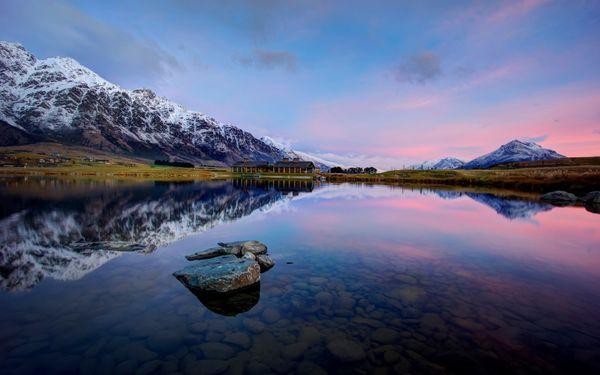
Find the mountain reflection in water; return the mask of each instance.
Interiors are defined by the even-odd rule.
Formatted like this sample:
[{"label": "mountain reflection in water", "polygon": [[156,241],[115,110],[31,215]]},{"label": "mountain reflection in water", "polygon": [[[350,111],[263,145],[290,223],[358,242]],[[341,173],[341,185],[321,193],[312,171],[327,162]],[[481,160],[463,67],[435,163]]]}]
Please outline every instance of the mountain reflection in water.
[{"label": "mountain reflection in water", "polygon": [[[0,221],[0,267],[1,271],[0,288],[7,290],[29,290],[47,276],[61,281],[78,279],[119,255],[121,251],[134,251],[151,252],[157,247],[164,246],[188,235],[204,231],[221,223],[230,222],[250,214],[256,210],[267,210],[282,202],[290,195],[313,191],[314,181],[283,181],[279,182],[235,181],[213,181],[198,183],[165,183],[161,182],[124,185],[108,183],[85,186],[90,191],[82,191],[79,183],[71,181],[49,181],[30,179],[21,181],[10,180],[4,183],[3,206]],[[22,186],[31,187],[35,189],[23,189],[27,192],[19,195]],[[52,191],[47,194],[52,198],[45,198],[49,184]],[[59,198],[53,200],[57,191]]]}]

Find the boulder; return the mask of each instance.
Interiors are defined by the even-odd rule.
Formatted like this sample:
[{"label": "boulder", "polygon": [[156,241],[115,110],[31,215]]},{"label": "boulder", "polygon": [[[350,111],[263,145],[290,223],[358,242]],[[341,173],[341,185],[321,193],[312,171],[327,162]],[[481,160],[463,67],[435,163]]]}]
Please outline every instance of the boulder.
[{"label": "boulder", "polygon": [[342,339],[337,339],[330,342],[327,346],[327,348],[332,355],[338,360],[344,362],[353,362],[362,360],[366,357],[363,347],[357,342],[352,340]]},{"label": "boulder", "polygon": [[[274,260],[269,256],[265,254],[260,254],[262,255],[256,255],[255,257],[260,267],[262,273],[268,270],[274,266],[275,264]],[[248,254],[244,255],[245,256]]]},{"label": "boulder", "polygon": [[552,203],[556,205],[566,205],[573,204],[577,201],[577,197],[573,194],[563,191],[554,191],[549,193],[543,194],[540,198],[541,200],[546,201]]},{"label": "boulder", "polygon": [[196,260],[208,259],[217,257],[223,255],[227,254],[226,253],[222,247],[214,247],[208,249],[202,250],[193,254],[185,256],[187,260],[191,261]]},{"label": "boulder", "polygon": [[186,286],[194,290],[206,292],[225,293],[248,287],[260,281],[260,267],[257,262],[246,258],[238,258],[233,255],[225,255],[220,257],[197,262],[178,271],[173,274],[176,278]]}]

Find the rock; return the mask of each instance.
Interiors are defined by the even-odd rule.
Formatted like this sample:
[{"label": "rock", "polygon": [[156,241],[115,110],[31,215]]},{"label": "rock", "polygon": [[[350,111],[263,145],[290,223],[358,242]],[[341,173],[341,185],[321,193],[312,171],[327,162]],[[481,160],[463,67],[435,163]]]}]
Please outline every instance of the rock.
[{"label": "rock", "polygon": [[215,247],[213,248],[205,249],[190,255],[186,255],[185,258],[190,261],[197,260],[208,259],[216,257],[227,254],[222,247]]},{"label": "rock", "polygon": [[446,331],[446,326],[444,321],[439,315],[432,313],[428,313],[423,315],[421,319],[421,325],[424,329],[434,331],[432,330],[442,331]]},{"label": "rock", "polygon": [[400,299],[404,303],[409,304],[413,304],[422,301],[426,295],[426,291],[419,287],[410,285],[411,286],[406,286],[394,289],[386,294],[389,297],[393,299]]},{"label": "rock", "polygon": [[341,339],[335,339],[328,344],[327,348],[332,355],[337,359],[343,362],[350,362],[359,361],[365,358],[365,353],[361,345],[353,340]]},{"label": "rock", "polygon": [[384,344],[388,344],[393,342],[397,340],[399,336],[398,332],[392,329],[386,328],[377,328],[372,334],[372,338],[373,340]]},{"label": "rock", "polygon": [[306,361],[303,361],[298,367],[297,374],[302,375],[326,375],[327,373],[323,368],[314,363]]},{"label": "rock", "polygon": [[157,352],[165,353],[169,353],[174,351],[182,345],[182,341],[181,336],[173,332],[165,331],[160,331],[151,335],[147,342],[150,349]]},{"label": "rock", "polygon": [[290,360],[296,360],[300,358],[304,353],[307,349],[308,345],[304,342],[300,342],[292,344],[283,347],[282,351],[282,355],[285,359]]},{"label": "rock", "polygon": [[249,259],[239,258],[232,255],[226,255],[220,257],[207,260],[193,264],[178,271],[173,274],[176,278],[186,286],[197,291],[223,293],[229,292],[248,287],[260,281],[260,266],[255,262]]},{"label": "rock", "polygon": [[276,310],[272,308],[266,308],[263,312],[262,317],[265,322],[270,324],[274,323],[280,319],[280,313]]},{"label": "rock", "polygon": [[306,342],[309,346],[319,342],[321,339],[321,334],[315,327],[309,326],[305,326],[300,329],[299,336],[298,340],[301,342]]},{"label": "rock", "polygon": [[267,246],[259,241],[253,240],[249,241],[239,241],[226,243],[220,242],[217,244],[226,250],[229,254],[242,255],[246,254],[248,252],[255,254],[253,255],[264,254],[267,252]]},{"label": "rock", "polygon": [[231,346],[225,344],[219,343],[207,342],[209,343],[204,343],[199,345],[200,348],[205,358],[210,359],[221,359],[225,360],[233,357],[236,352]]},{"label": "rock", "polygon": [[219,374],[224,372],[228,369],[229,365],[227,361],[221,360],[201,360],[197,362],[197,366],[194,370],[195,373],[208,374]]},{"label": "rock", "polygon": [[253,319],[243,319],[242,323],[244,327],[251,331],[253,333],[260,333],[264,331],[265,327],[265,325],[261,322],[257,320]]},{"label": "rock", "polygon": [[[248,252],[242,256],[242,258],[254,260],[256,260],[256,256],[252,253],[250,252]],[[262,268],[261,266],[261,270],[262,272]],[[260,263],[259,264],[260,266]]]},{"label": "rock", "polygon": [[577,197],[573,194],[563,191],[554,191],[549,193],[543,194],[540,198],[541,200],[546,201],[552,203],[556,205],[566,205],[573,204],[577,201]]},{"label": "rock", "polygon": [[[255,258],[259,265],[262,273],[268,270],[274,266],[275,264],[274,260],[269,256],[265,254],[260,254],[262,255],[257,255]],[[255,256],[251,253],[246,253],[244,256],[249,255]]]},{"label": "rock", "polygon": [[583,201],[587,204],[595,204],[600,205],[600,191],[592,191],[583,196],[581,199]]},{"label": "rock", "polygon": [[238,346],[242,348],[247,349],[249,348],[251,344],[251,340],[248,335],[242,332],[232,332],[226,334],[224,340],[223,338],[223,342],[232,344]]}]

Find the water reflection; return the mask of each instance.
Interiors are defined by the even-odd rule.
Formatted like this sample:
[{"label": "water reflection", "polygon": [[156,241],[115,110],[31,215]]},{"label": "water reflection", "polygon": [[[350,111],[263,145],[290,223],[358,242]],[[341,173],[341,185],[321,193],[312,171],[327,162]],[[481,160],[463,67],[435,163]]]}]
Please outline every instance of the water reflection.
[{"label": "water reflection", "polygon": [[455,199],[466,196],[493,209],[499,214],[509,219],[529,219],[539,213],[551,210],[553,206],[544,202],[514,197],[501,197],[488,193],[465,192],[451,191],[438,191],[434,192],[439,196],[445,199]]},{"label": "water reflection", "polygon": [[[384,186],[346,185],[306,186],[305,192],[257,182],[246,181],[181,184],[137,184],[93,181],[76,184],[37,180],[29,183],[10,181],[2,186],[1,228],[3,239],[10,238],[23,249],[15,253],[34,264],[32,278],[51,269],[76,274],[77,267],[54,258],[63,248],[67,260],[85,269],[82,258],[114,254],[114,259],[101,268],[67,284],[49,279],[26,293],[0,293],[0,374],[130,373],[324,373],[598,373],[600,369],[600,217],[577,207],[547,209],[532,200]],[[171,276],[174,271],[190,263],[183,256],[218,242],[252,237],[267,243],[277,266],[261,276],[261,287],[245,294],[220,300],[196,295]],[[5,247],[0,254],[2,264],[11,266],[12,248]],[[533,202],[516,210],[505,201]],[[15,272],[15,268],[1,268],[3,280]],[[131,253],[114,251],[127,245]]]},{"label": "water reflection", "polygon": [[[271,208],[287,198],[288,194],[313,190],[313,181],[301,181],[277,183],[260,183],[249,181],[216,181],[197,183],[144,183],[121,186],[109,183],[105,185],[94,184],[81,186],[78,182],[40,179],[4,181],[2,216],[0,218],[0,288],[7,290],[29,290],[46,277],[62,280],[77,280],[123,252],[151,252],[158,247],[166,245],[191,234],[201,232],[220,224],[233,221],[250,214],[256,210]],[[25,193],[19,194],[21,187],[26,187]]]},{"label": "water reflection", "polygon": [[207,309],[215,313],[226,316],[233,316],[250,311],[260,300],[260,283],[257,283],[245,289],[227,293],[205,293],[189,288],[187,288]]}]

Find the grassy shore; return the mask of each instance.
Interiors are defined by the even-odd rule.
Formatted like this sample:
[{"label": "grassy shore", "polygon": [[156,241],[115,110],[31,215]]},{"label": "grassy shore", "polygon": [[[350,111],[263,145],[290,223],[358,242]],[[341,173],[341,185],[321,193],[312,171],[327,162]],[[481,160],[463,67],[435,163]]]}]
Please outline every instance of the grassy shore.
[{"label": "grassy shore", "polygon": [[387,183],[413,185],[427,185],[477,187],[493,188],[541,193],[556,190],[564,190],[579,194],[600,189],[600,165],[580,165],[576,166],[510,169],[470,170],[396,170],[373,175],[326,174],[327,181],[336,182],[356,182]]}]

